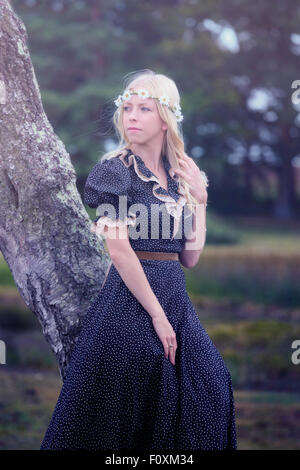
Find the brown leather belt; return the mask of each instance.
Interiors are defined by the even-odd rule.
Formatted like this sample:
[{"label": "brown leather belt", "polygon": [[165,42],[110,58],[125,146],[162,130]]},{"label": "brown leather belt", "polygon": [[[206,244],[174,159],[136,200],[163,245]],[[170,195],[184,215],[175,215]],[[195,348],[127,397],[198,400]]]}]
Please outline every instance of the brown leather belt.
[{"label": "brown leather belt", "polygon": [[170,260],[179,261],[179,257],[178,253],[159,252],[139,251],[135,251],[136,254],[139,259],[144,259],[163,260]]}]

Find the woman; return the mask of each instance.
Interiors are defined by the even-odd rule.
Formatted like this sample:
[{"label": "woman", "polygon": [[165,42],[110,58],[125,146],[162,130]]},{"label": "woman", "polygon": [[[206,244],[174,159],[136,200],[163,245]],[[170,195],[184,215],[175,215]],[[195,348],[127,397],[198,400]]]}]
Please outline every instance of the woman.
[{"label": "woman", "polygon": [[119,147],[95,165],[87,179],[84,198],[87,205],[97,209],[97,216],[92,225],[92,231],[105,238],[111,261],[99,294],[87,311],[78,340],[72,354],[65,381],[42,444],[41,449],[166,450],[215,450],[236,449],[235,416],[231,376],[221,356],[200,322],[186,290],[185,279],[181,264],[188,268],[196,265],[204,245],[206,228],[207,177],[184,152],[184,143],[177,124],[182,120],[177,87],[172,79],[148,70],[135,76],[115,102],[114,122],[121,137]]}]

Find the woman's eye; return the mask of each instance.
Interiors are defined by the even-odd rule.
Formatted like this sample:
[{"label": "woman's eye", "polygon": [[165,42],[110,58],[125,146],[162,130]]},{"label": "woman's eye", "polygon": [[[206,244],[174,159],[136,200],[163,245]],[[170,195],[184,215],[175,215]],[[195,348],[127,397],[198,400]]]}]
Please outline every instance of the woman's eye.
[{"label": "woman's eye", "polygon": [[[124,110],[126,111],[129,107],[128,106],[124,106]],[[141,109],[146,109],[150,111],[150,109],[146,107],[142,107]]]}]

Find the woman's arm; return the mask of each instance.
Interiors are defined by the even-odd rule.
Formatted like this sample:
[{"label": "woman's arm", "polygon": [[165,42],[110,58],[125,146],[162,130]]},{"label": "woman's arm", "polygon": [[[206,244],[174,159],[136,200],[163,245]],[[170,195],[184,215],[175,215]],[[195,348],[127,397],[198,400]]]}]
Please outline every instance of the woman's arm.
[{"label": "woman's arm", "polygon": [[190,194],[195,198],[197,202],[195,214],[192,215],[192,227],[190,235],[185,233],[187,240],[183,249],[179,257],[180,261],[184,267],[191,268],[197,264],[201,252],[204,246],[206,237],[206,212],[207,198],[208,196],[206,188],[208,185],[208,180],[204,172],[200,170],[193,160],[184,153],[183,153],[178,161],[182,168],[172,168],[173,172],[183,178],[189,185]]},{"label": "woman's arm", "polygon": [[142,305],[152,318],[164,317],[165,313],[153,291],[149,283],[139,259],[132,248],[129,241],[128,234],[128,226],[122,227],[108,227],[106,225],[104,231],[106,235],[106,243],[110,256],[112,262],[118,271],[127,287]]},{"label": "woman's arm", "polygon": [[[188,239],[185,243],[184,249],[180,252],[179,258],[182,265],[187,268],[193,268],[198,262],[201,253],[205,244],[206,238],[206,201],[197,205],[196,206],[196,210],[192,217],[192,228],[190,233],[186,235]],[[191,235],[195,235],[192,238]]]},{"label": "woman's arm", "polygon": [[[128,226],[122,227],[111,227],[105,226],[104,231],[106,234],[106,243],[112,262],[118,271],[124,282],[128,288],[152,318],[152,324],[157,334],[163,345],[165,357],[170,360],[173,365],[175,365],[175,358],[177,347],[177,341],[175,332],[157,298],[152,290],[141,264],[130,244],[128,236]],[[173,348],[168,348],[171,343]]]}]

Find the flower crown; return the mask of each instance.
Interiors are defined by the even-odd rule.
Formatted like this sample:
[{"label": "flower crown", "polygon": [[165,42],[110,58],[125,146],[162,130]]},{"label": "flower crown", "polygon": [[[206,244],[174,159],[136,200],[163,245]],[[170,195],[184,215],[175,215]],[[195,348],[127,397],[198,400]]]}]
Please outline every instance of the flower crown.
[{"label": "flower crown", "polygon": [[158,99],[161,104],[167,106],[175,115],[177,122],[181,122],[183,120],[183,116],[181,112],[181,108],[179,104],[174,104],[172,107],[170,104],[170,100],[168,96],[167,95],[163,95],[159,97],[151,96],[147,89],[140,89],[136,92],[133,88],[129,88],[129,90],[124,92],[123,95],[119,95],[117,99],[114,102],[117,107],[118,107],[125,101],[129,100],[131,95],[138,95],[143,98],[151,98]]}]

